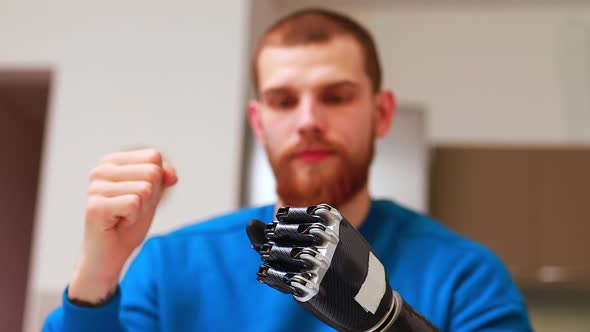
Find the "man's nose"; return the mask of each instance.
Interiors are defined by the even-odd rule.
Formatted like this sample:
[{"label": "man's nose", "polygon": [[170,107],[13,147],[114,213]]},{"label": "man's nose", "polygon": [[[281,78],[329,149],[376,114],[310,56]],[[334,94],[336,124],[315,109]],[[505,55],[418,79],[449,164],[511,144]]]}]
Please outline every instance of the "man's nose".
[{"label": "man's nose", "polygon": [[325,129],[325,125],[321,109],[315,100],[311,96],[307,96],[302,99],[298,108],[298,119],[299,117],[298,129],[299,133],[303,135],[318,135],[322,133]]}]

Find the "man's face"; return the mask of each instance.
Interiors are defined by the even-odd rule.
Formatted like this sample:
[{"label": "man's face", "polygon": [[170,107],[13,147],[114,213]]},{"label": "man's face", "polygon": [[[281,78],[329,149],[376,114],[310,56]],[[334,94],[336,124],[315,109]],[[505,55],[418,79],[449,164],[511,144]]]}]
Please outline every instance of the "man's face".
[{"label": "man's face", "polygon": [[375,134],[375,122],[377,110],[377,98],[371,88],[371,82],[365,71],[363,54],[359,45],[350,37],[337,37],[325,43],[302,46],[266,46],[260,54],[258,63],[259,85],[259,97],[253,121],[258,121],[258,136],[266,151],[277,181],[277,193],[285,205],[304,206],[322,203],[327,203],[337,207],[348,201],[366,185],[370,163],[372,159]]}]

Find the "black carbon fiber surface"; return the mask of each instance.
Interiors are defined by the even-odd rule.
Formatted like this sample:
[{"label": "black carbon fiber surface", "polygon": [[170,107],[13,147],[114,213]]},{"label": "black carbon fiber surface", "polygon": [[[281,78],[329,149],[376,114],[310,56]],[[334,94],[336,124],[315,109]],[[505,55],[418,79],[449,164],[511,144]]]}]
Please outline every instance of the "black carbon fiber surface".
[{"label": "black carbon fiber surface", "polygon": [[298,224],[311,223],[321,222],[322,221],[320,217],[310,214],[316,206],[311,206],[306,208],[296,207],[283,207],[278,210],[276,216],[279,221],[283,223],[294,223]]},{"label": "black carbon fiber surface", "polygon": [[281,246],[311,246],[316,245],[318,241],[314,235],[310,234],[305,234],[301,232],[312,224],[305,224],[301,225],[295,224],[286,224],[278,223],[274,229],[274,232],[267,231],[266,236],[268,240],[272,241]]},{"label": "black carbon fiber surface", "polygon": [[354,299],[366,278],[367,274],[369,254],[372,249],[359,232],[344,218],[340,224],[340,241],[337,247],[331,264],[320,286],[320,292],[308,302],[300,303],[304,308],[326,323],[341,331],[364,331],[376,326],[387,314],[392,302],[392,292],[386,277],[386,291],[375,314],[368,312]]},{"label": "black carbon fiber surface", "polygon": [[440,331],[410,306],[407,302],[403,301],[400,314],[399,315],[391,327],[391,328],[384,332],[438,332]]},{"label": "black carbon fiber surface", "polygon": [[299,251],[300,248],[285,247],[281,247],[275,244],[271,249],[270,254],[261,256],[263,260],[272,266],[280,267],[281,271],[292,272],[300,272],[310,268],[309,264],[302,260],[293,258],[291,253],[294,251]]},{"label": "black carbon fiber surface", "polygon": [[268,267],[265,271],[264,275],[258,275],[258,280],[265,283],[274,288],[284,293],[292,294],[294,290],[284,281],[286,277],[287,273],[277,270],[272,267]]}]

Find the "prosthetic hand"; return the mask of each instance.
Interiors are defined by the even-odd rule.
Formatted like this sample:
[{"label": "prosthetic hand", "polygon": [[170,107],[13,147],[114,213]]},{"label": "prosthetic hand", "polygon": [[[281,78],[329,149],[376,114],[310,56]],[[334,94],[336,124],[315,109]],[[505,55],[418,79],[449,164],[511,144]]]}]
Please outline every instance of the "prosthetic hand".
[{"label": "prosthetic hand", "polygon": [[263,262],[257,273],[258,280],[286,294],[291,294],[300,305],[325,323],[341,331],[376,331],[427,332],[439,331],[404,301],[398,293],[392,290],[382,264],[364,238],[358,232],[337,210],[325,204],[305,208],[283,207],[278,210],[275,221],[266,224],[258,220],[251,220],[247,227],[247,232],[253,247],[261,255]]}]

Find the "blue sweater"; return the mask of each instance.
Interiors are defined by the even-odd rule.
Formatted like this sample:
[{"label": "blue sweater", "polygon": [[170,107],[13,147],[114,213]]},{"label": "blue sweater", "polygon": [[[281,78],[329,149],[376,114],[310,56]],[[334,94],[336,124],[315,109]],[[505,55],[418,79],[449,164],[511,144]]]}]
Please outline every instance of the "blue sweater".
[{"label": "blue sweater", "polygon": [[[96,308],[80,308],[69,302],[64,291],[63,304],[47,318],[43,331],[84,332],[97,331],[171,331],[334,331],[297,305],[293,298],[256,281],[255,274],[261,262],[259,255],[251,249],[245,230],[245,224],[254,217],[269,223],[273,218],[273,205],[257,208],[245,209],[201,223],[185,227],[170,234],[149,239],[131,265],[115,296],[106,305]],[[430,218],[399,206],[389,201],[373,201],[367,218],[359,230],[372,246],[384,265],[392,287],[400,293],[406,301],[441,330],[458,332],[477,331],[532,331],[523,299],[501,261],[487,249],[448,230]]]}]

